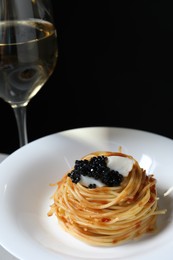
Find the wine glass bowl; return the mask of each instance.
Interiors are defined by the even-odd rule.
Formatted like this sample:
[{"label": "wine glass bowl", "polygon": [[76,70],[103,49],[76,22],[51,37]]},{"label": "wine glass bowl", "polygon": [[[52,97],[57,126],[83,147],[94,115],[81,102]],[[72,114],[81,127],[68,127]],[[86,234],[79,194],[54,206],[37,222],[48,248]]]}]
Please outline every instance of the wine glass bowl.
[{"label": "wine glass bowl", "polygon": [[55,69],[58,55],[57,38],[57,33],[54,25],[51,1],[45,0],[35,0],[37,1],[27,0],[15,0],[11,1],[1,0],[0,5],[1,12],[0,13],[0,97],[10,104],[14,111],[16,117],[19,135],[19,142],[21,147],[28,142],[26,122],[26,108],[29,102],[45,84]]}]

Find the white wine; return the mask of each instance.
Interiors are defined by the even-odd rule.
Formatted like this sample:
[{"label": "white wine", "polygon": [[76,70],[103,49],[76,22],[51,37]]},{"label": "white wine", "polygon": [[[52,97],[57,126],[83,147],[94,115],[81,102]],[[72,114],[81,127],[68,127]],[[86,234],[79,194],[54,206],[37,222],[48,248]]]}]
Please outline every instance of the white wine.
[{"label": "white wine", "polygon": [[51,23],[42,20],[34,19],[33,20],[21,21],[20,20],[14,21],[7,21],[1,22],[0,29],[0,96],[13,107],[26,105],[33,96],[35,96],[40,89],[45,83],[53,72],[56,64],[58,54],[57,41],[57,36],[55,28]]}]

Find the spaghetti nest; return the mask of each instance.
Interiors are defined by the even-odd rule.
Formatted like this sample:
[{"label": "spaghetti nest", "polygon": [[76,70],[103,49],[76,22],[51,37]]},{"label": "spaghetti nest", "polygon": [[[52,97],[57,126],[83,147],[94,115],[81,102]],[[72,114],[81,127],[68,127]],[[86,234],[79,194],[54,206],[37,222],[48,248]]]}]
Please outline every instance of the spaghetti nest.
[{"label": "spaghetti nest", "polygon": [[104,186],[91,189],[84,186],[79,183],[75,184],[68,176],[68,172],[56,185],[58,186],[53,196],[54,203],[50,207],[48,214],[49,217],[55,214],[65,230],[78,239],[83,241],[88,244],[96,246],[109,246],[121,244],[131,240],[136,239],[147,233],[152,232],[156,230],[156,222],[158,214],[164,214],[166,210],[158,210],[156,184],[156,180],[153,175],[147,175],[145,170],[141,168],[136,160],[131,156],[122,153],[110,152],[94,152],[82,158],[88,160],[95,156],[121,156],[131,158],[134,162],[131,170],[126,177],[124,177],[120,185],[116,187],[108,187]]}]

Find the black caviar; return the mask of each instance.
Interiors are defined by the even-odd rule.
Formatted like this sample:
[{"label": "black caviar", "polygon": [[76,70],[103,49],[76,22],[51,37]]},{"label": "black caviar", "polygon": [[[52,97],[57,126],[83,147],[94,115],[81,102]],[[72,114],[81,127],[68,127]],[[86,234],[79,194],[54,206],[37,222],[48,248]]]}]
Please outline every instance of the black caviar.
[{"label": "black caviar", "polygon": [[[117,171],[111,169],[107,166],[108,158],[104,156],[99,156],[97,157],[93,157],[89,160],[76,160],[75,163],[74,168],[68,175],[71,179],[73,183],[77,183],[81,180],[81,175],[91,177],[95,179],[100,181],[108,187],[119,186],[123,179],[123,175],[122,175]],[[91,184],[87,187],[90,188],[96,188],[96,184]]]}]

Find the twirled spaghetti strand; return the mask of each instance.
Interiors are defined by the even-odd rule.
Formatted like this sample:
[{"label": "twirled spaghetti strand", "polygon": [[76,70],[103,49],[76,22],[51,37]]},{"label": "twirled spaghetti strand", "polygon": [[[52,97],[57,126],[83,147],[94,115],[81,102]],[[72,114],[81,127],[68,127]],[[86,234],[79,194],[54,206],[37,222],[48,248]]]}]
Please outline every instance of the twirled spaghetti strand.
[{"label": "twirled spaghetti strand", "polygon": [[[88,244],[98,246],[108,246],[117,245],[133,239],[136,239],[149,232],[152,232],[156,230],[156,220],[158,214],[165,214],[164,210],[158,210],[156,184],[156,180],[153,175],[147,175],[145,170],[141,169],[136,160],[134,160],[134,164],[130,173],[126,176],[119,187],[98,187],[94,189],[90,189],[85,187],[79,183],[73,183],[67,174],[57,183],[58,187],[53,195],[54,202],[51,206],[47,216],[56,215],[60,223],[64,229],[75,237],[83,241]],[[97,152],[82,158],[88,160],[94,156],[97,156],[101,154]],[[121,153],[101,152],[102,155],[108,156],[116,155]],[[129,156],[123,154],[123,156]]]}]

